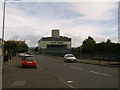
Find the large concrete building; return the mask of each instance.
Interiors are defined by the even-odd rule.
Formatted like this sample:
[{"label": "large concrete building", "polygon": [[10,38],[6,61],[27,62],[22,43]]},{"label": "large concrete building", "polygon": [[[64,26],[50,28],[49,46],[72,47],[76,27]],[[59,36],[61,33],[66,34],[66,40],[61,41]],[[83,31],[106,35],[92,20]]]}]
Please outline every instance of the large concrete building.
[{"label": "large concrete building", "polygon": [[62,55],[66,53],[71,53],[71,38],[65,37],[59,35],[59,33],[60,35],[59,30],[52,30],[52,37],[42,37],[38,42],[38,52],[41,54],[52,54],[56,55],[54,54],[61,55]]}]

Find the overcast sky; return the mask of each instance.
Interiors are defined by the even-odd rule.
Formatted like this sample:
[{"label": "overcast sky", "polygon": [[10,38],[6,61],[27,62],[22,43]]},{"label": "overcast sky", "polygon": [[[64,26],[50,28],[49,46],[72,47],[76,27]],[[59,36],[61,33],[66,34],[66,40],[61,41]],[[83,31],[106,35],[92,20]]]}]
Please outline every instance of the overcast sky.
[{"label": "overcast sky", "polygon": [[[16,40],[26,40],[27,44],[30,46],[37,46],[37,44],[38,40],[42,37],[46,37],[51,36],[51,30],[54,29],[59,29],[60,31],[60,35],[62,36],[66,36],[70,38],[72,38],[72,45],[73,47],[77,47],[81,45],[83,41],[84,40],[89,36],[93,37],[96,41],[96,42],[100,42],[105,41],[109,38],[113,42],[118,42],[118,3],[116,2],[8,2],[7,0],[6,7],[6,11],[5,30],[5,40],[11,40],[9,39]],[[0,3],[0,28],[1,30],[0,35],[2,38],[2,21],[3,3]]]}]

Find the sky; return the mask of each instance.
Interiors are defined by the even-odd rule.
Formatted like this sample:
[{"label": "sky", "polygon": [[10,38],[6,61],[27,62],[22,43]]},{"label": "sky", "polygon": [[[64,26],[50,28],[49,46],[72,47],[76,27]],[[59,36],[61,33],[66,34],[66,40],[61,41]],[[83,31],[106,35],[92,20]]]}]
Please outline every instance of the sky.
[{"label": "sky", "polygon": [[[67,2],[54,2],[47,0],[47,2],[34,1],[19,1],[13,2],[15,1],[10,2],[10,0],[6,2],[5,22],[5,40],[25,40],[28,46],[37,46],[38,44],[38,40],[42,38],[43,37],[51,37],[51,30],[54,29],[59,29],[60,31],[60,35],[62,36],[66,36],[70,38],[72,38],[72,47],[76,47],[80,46],[85,39],[89,36],[93,37],[94,39],[97,43],[105,41],[109,39],[113,42],[118,42],[118,2],[104,2],[105,0],[102,2],[77,2],[79,1],[73,2],[71,1],[71,2],[65,1]],[[0,38],[2,38],[2,33],[3,7],[3,2],[0,2]]]}]

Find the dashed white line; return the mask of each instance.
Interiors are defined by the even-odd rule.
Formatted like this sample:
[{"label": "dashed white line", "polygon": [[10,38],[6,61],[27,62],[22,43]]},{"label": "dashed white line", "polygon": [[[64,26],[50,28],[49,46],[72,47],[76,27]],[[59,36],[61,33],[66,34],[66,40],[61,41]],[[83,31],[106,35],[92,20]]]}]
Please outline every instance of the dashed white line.
[{"label": "dashed white line", "polygon": [[68,80],[67,83],[70,84],[74,82],[75,81]]},{"label": "dashed white line", "polygon": [[16,81],[11,85],[14,86],[24,86],[26,82],[25,80],[21,81]]},{"label": "dashed white line", "polygon": [[110,77],[112,75],[107,74],[94,71],[89,71],[89,72],[101,75],[108,76]]},{"label": "dashed white line", "polygon": [[74,69],[83,70],[82,68],[75,67],[73,66],[69,66]]}]

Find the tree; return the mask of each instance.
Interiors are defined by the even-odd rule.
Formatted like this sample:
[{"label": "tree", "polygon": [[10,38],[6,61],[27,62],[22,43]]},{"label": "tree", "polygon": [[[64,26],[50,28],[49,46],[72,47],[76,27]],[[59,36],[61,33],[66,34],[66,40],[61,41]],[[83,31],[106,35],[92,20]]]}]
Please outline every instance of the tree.
[{"label": "tree", "polygon": [[113,47],[112,46],[113,43],[112,43],[110,39],[107,39],[106,44],[106,50],[107,52],[111,52]]},{"label": "tree", "polygon": [[17,51],[18,53],[22,53],[27,52],[29,48],[28,47],[26,44],[18,44],[17,47]]},{"label": "tree", "polygon": [[91,53],[95,51],[95,46],[96,42],[93,38],[89,36],[88,39],[84,40],[82,46],[81,45],[82,49],[82,52],[89,53]]},{"label": "tree", "polygon": [[5,41],[4,48],[5,52],[8,52],[6,53],[11,59],[11,55],[12,55],[16,54],[17,48],[17,44],[13,41],[7,41],[6,43]]},{"label": "tree", "polygon": [[116,48],[116,44],[111,42],[111,40],[109,39],[105,42],[97,43],[96,46],[96,51],[99,52],[115,52]]},{"label": "tree", "polygon": [[37,48],[36,46],[35,51],[38,52],[38,47]]},{"label": "tree", "polygon": [[111,44],[112,43],[110,39],[107,39],[106,43],[109,44]]}]

